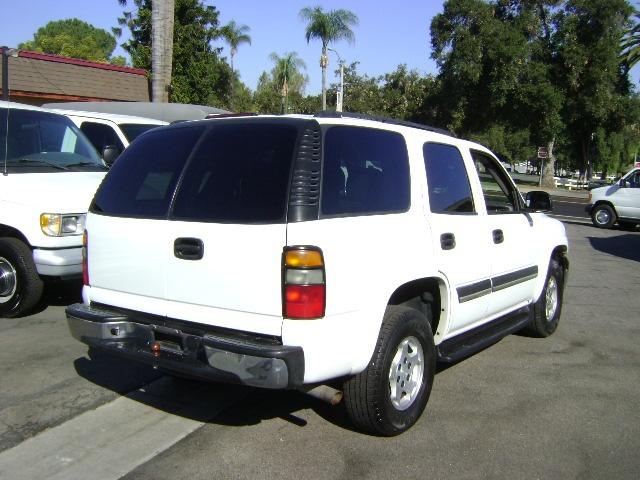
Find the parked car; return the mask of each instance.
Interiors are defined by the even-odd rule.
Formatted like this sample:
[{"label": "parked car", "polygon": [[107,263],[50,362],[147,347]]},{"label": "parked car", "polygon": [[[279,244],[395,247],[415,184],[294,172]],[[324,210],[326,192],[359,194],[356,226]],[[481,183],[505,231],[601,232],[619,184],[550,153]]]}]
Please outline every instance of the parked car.
[{"label": "parked car", "polygon": [[3,173],[0,177],[0,317],[17,317],[29,312],[41,299],[44,279],[80,279],[82,271],[82,237],[87,208],[96,189],[107,169],[92,145],[69,118],[40,108],[9,102],[0,102],[0,167]]},{"label": "parked car", "polygon": [[432,387],[436,360],[452,363],[521,329],[540,337],[550,336],[558,326],[568,265],[568,243],[563,225],[541,212],[552,207],[548,193],[530,192],[525,201],[498,159],[486,148],[423,125],[327,112],[316,116],[264,116],[225,118],[181,123],[148,132],[123,153],[97,192],[87,217],[84,302],[66,308],[71,335],[92,347],[182,375],[267,388],[311,390],[321,383],[341,383],[348,414],[358,429],[380,435],[397,435],[415,423],[424,409]]},{"label": "parked car", "polygon": [[89,139],[97,150],[101,153],[106,163],[110,166],[127,146],[141,134],[156,127],[169,124],[168,122],[147,118],[134,116],[66,109],[52,109],[52,111],[68,116],[82,131]]},{"label": "parked car", "polygon": [[589,203],[585,209],[591,217],[593,224],[599,228],[610,228],[617,223],[622,227],[631,228],[640,223],[640,168],[634,168],[613,185],[590,189],[589,198]]}]

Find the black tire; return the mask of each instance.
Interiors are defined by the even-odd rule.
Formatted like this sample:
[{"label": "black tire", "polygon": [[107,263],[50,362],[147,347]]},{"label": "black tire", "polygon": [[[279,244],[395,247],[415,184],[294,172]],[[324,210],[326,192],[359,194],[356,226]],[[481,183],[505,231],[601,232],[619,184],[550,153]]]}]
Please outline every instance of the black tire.
[{"label": "black tire", "polygon": [[612,227],[615,223],[617,219],[617,215],[614,209],[610,205],[606,204],[600,204],[593,208],[591,215],[592,222],[595,226],[599,228],[603,228],[607,229]]},{"label": "black tire", "polygon": [[43,288],[43,283],[36,270],[31,249],[20,240],[13,238],[0,238],[0,318],[12,318],[21,316],[27,313],[37,305],[42,296]]},{"label": "black tire", "polygon": [[[376,435],[389,436],[397,435],[409,429],[418,419],[426,406],[432,387],[435,369],[435,349],[430,325],[424,315],[415,309],[399,306],[389,306],[386,311],[374,353],[367,368],[362,372],[346,381],[343,386],[345,405],[350,419],[359,430]],[[391,366],[399,374],[390,380]],[[422,377],[412,386],[410,380],[415,380],[418,376]],[[405,388],[413,391],[406,394]],[[418,359],[422,353],[422,360]]]},{"label": "black tire", "polygon": [[526,334],[533,337],[544,338],[549,336],[556,331],[560,318],[562,307],[564,287],[564,271],[557,259],[553,258],[550,263],[547,275],[545,281],[545,285],[539,298],[533,306],[533,317],[531,323],[522,331]]}]

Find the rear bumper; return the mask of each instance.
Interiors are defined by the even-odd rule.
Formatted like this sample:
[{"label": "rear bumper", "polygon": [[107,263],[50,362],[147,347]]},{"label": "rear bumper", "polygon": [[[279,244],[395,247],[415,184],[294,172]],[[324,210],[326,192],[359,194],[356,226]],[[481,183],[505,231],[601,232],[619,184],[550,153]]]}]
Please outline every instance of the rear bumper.
[{"label": "rear bumper", "polygon": [[304,377],[304,353],[301,347],[291,347],[249,340],[239,336],[210,334],[195,335],[164,326],[137,322],[118,312],[100,309],[82,304],[74,304],[66,308],[69,329],[74,338],[92,347],[102,349],[116,355],[189,376],[210,381],[236,383],[265,388],[280,389],[301,387]]}]

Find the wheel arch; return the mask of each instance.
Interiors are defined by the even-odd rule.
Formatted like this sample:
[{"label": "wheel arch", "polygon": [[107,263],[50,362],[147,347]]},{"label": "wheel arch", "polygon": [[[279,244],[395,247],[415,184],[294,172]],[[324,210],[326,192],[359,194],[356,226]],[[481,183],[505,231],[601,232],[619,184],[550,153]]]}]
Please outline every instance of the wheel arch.
[{"label": "wheel arch", "polygon": [[24,243],[30,248],[32,249],[31,245],[27,238],[18,230],[13,227],[4,224],[0,224],[0,237],[6,237],[15,238],[22,241]]},{"label": "wheel arch", "polygon": [[568,245],[556,245],[551,251],[546,259],[546,263],[541,263],[539,271],[537,284],[535,289],[534,302],[538,300],[544,288],[546,281],[548,271],[551,260],[556,259],[563,270],[563,283],[562,287],[563,289],[566,285],[569,270]]},{"label": "wheel arch", "polygon": [[424,315],[430,324],[433,336],[435,341],[445,333],[449,309],[449,302],[448,287],[444,279],[437,277],[426,277],[409,281],[397,287],[390,296],[387,305],[403,305],[417,310]]}]

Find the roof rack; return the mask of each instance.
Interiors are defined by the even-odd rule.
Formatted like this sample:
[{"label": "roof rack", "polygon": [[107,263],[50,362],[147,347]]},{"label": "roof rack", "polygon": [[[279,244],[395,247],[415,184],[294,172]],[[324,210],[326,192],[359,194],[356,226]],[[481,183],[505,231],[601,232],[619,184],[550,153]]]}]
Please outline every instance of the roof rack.
[{"label": "roof rack", "polygon": [[365,120],[370,120],[390,124],[409,127],[424,130],[449,136],[455,137],[454,133],[446,130],[414,122],[374,115],[358,113],[356,112],[338,112],[329,110],[325,110],[316,113],[313,117],[322,118],[351,118]]}]

